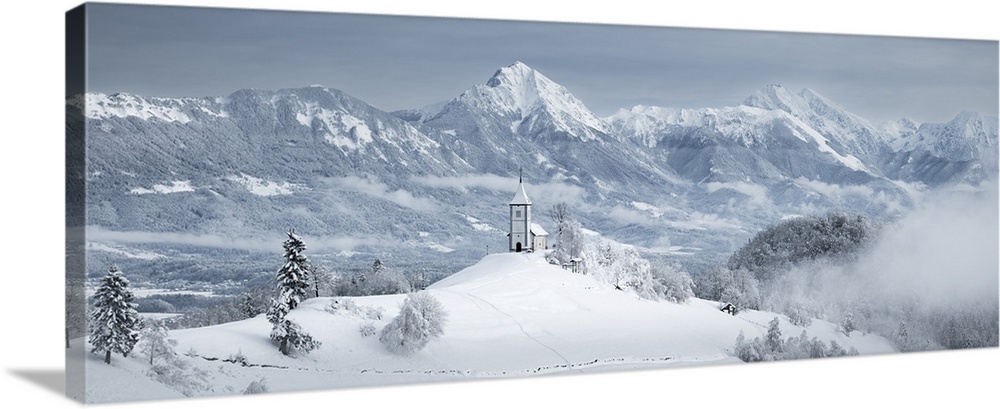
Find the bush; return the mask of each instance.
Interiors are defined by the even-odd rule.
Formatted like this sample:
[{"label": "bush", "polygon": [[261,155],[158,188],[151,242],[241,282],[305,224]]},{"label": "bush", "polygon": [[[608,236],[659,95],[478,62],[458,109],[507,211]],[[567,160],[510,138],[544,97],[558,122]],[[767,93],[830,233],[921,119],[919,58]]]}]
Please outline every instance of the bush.
[{"label": "bush", "polygon": [[360,331],[363,337],[367,337],[376,334],[377,330],[373,322],[367,321],[360,325]]},{"label": "bush", "polygon": [[443,335],[443,328],[446,321],[447,315],[440,303],[426,292],[411,293],[405,299],[399,313],[381,332],[380,341],[392,352],[402,354],[409,354],[424,348],[430,341]]},{"label": "bush", "polygon": [[255,394],[267,393],[268,389],[266,381],[266,377],[262,377],[262,378],[258,380],[252,381],[244,391],[243,393],[244,395]]}]

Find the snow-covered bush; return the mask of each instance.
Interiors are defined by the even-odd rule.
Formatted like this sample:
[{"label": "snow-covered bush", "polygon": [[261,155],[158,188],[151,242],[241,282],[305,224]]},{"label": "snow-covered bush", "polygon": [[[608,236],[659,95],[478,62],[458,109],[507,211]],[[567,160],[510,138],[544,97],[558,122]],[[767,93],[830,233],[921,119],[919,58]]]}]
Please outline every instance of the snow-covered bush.
[{"label": "snow-covered bush", "polygon": [[137,344],[140,352],[149,357],[149,364],[154,365],[156,359],[167,360],[172,359],[176,354],[173,348],[177,345],[177,341],[168,338],[169,332],[162,320],[147,320],[144,327],[140,332],[140,338]]},{"label": "snow-covered bush", "polygon": [[360,325],[359,329],[362,336],[365,337],[371,336],[376,334],[377,330],[374,322],[369,321],[365,321]]},{"label": "snow-covered bush", "polygon": [[242,350],[238,350],[237,354],[232,354],[226,359],[223,361],[227,362],[240,364],[242,366],[249,366],[249,362],[246,356],[242,352]]},{"label": "snow-covered bush", "polygon": [[243,392],[244,395],[257,394],[266,393],[269,391],[266,380],[266,377],[263,377],[258,380],[252,381]]},{"label": "snow-covered bush", "polygon": [[436,299],[425,292],[412,293],[407,296],[400,309],[400,313],[388,324],[381,330],[380,341],[392,352],[402,354],[409,354],[424,348],[430,341],[443,335],[447,317],[447,313]]},{"label": "snow-covered bush", "polygon": [[189,397],[196,396],[200,393],[211,389],[210,374],[196,367],[186,360],[186,358],[174,357],[163,362],[152,366],[149,371],[149,376],[155,380]]},{"label": "snow-covered bush", "polygon": [[370,306],[358,305],[353,299],[347,298],[338,298],[333,299],[324,309],[331,314],[336,314],[342,312],[370,320],[381,320],[385,310],[379,306]]}]

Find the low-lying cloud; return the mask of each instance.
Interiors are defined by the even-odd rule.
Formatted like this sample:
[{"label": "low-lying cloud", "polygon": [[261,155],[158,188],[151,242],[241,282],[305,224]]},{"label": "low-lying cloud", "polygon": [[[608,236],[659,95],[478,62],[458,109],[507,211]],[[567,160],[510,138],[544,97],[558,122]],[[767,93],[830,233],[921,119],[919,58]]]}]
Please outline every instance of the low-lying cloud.
[{"label": "low-lying cloud", "polygon": [[383,199],[396,204],[400,206],[423,212],[431,211],[435,209],[435,204],[432,200],[415,196],[411,193],[402,189],[393,189],[386,184],[375,180],[353,176],[345,176],[347,177],[329,178],[322,179],[326,184],[337,189],[359,193]]}]

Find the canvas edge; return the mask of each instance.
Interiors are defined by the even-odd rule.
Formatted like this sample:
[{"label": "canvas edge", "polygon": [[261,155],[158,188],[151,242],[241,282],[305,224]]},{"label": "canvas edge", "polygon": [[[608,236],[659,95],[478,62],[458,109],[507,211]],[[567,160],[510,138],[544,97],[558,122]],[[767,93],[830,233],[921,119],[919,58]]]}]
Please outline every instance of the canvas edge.
[{"label": "canvas edge", "polygon": [[82,403],[86,402],[85,356],[86,348],[70,348],[70,340],[82,337],[86,330],[85,259],[85,211],[86,189],[85,170],[86,140],[82,105],[69,104],[71,96],[84,94],[86,90],[86,38],[87,4],[82,4],[66,12],[65,17],[65,96],[67,100],[65,106],[65,157],[66,161],[65,176],[65,269],[65,342],[66,346],[65,375],[65,393],[67,397]]}]

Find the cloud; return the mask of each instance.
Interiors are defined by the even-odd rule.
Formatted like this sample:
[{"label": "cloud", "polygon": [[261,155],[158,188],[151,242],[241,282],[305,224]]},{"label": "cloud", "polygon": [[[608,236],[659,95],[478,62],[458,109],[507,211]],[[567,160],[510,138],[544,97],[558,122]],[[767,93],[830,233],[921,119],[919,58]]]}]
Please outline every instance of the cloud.
[{"label": "cloud", "polygon": [[419,211],[431,211],[436,208],[435,203],[431,199],[417,197],[405,190],[401,189],[392,190],[388,185],[378,181],[354,176],[347,176],[336,178],[324,178],[323,182],[338,189],[360,193],[380,198],[404,207]]},{"label": "cloud", "polygon": [[995,303],[997,299],[1000,241],[998,237],[998,202],[995,182],[987,191],[974,192],[959,190],[952,190],[933,193],[916,209],[887,230],[874,249],[861,263],[863,269],[879,275],[886,288],[904,295],[916,295],[926,302],[953,303],[974,300],[986,300]]},{"label": "cloud", "polygon": [[[467,189],[475,187],[488,189],[499,192],[509,192],[512,196],[518,184],[511,178],[490,174],[471,174],[469,175],[441,177],[435,176],[425,176],[415,177],[410,180],[415,183],[434,188],[445,189],[455,189],[461,192],[467,192]],[[582,199],[585,193],[584,189],[578,186],[569,184],[556,182],[534,183],[525,182],[524,185],[529,197],[534,202],[554,204],[560,202],[576,202]]]},{"label": "cloud", "polygon": [[769,205],[770,201],[768,197],[768,192],[765,186],[744,182],[708,182],[703,185],[709,193],[713,193],[721,189],[729,189],[745,195],[749,197],[751,202],[760,205]]},{"label": "cloud", "polygon": [[[287,238],[283,235],[270,235],[266,237],[234,237],[215,234],[203,234],[164,232],[134,231],[116,231],[97,226],[89,226],[87,230],[87,243],[154,244],[187,245],[191,246],[252,251],[271,252],[280,251],[280,245]],[[386,243],[385,239],[378,237],[318,236],[300,235],[313,253],[337,251],[349,251],[364,246],[375,246]]]},{"label": "cloud", "polygon": [[411,179],[414,182],[430,187],[443,189],[450,188],[465,192],[468,187],[480,187],[497,191],[513,190],[516,185],[512,185],[511,178],[488,174],[471,174],[469,175],[441,177],[435,176],[423,176],[415,177]]},{"label": "cloud", "polygon": [[217,248],[257,251],[274,251],[276,241],[257,238],[237,238],[214,234],[201,234],[166,232],[132,231],[120,231],[110,230],[97,226],[89,226],[86,232],[88,242],[140,243],[148,243],[182,245]]},{"label": "cloud", "polygon": [[800,186],[807,188],[830,198],[837,198],[850,195],[870,198],[876,194],[870,187],[854,185],[844,185],[830,184],[816,180],[812,180],[801,177],[793,181]]}]

